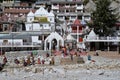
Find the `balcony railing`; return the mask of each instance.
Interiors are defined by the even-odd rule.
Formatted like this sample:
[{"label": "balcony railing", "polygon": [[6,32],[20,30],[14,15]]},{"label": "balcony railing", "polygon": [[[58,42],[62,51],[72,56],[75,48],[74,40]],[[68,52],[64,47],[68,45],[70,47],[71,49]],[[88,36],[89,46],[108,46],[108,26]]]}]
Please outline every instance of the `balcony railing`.
[{"label": "balcony railing", "polygon": [[32,42],[34,43],[30,42],[22,42],[24,43],[18,42],[10,42],[6,43],[0,42],[0,47],[40,47],[42,45],[39,43]]},{"label": "balcony railing", "polygon": [[105,42],[103,41],[110,42],[120,42],[120,37],[101,37],[95,36],[97,37],[92,36],[90,37],[89,35],[89,38],[86,38],[86,41],[90,42],[88,41],[98,41]]}]

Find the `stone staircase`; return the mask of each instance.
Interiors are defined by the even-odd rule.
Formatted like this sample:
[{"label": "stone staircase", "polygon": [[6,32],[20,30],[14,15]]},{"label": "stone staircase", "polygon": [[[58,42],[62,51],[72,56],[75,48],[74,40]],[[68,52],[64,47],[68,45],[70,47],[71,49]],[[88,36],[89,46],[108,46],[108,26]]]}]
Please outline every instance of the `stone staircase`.
[{"label": "stone staircase", "polygon": [[80,62],[80,64],[84,63],[84,61],[82,57],[75,56],[75,58],[74,56],[72,61],[70,57],[65,58],[61,58],[61,65],[72,64],[79,64]]}]

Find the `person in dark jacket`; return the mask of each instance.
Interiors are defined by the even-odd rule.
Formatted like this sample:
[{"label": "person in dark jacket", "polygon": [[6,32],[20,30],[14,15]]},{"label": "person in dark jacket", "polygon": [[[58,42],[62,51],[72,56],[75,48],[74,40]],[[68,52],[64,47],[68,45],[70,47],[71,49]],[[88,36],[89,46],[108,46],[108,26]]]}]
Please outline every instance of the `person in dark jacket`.
[{"label": "person in dark jacket", "polygon": [[0,71],[2,71],[5,65],[6,64],[2,63],[4,64],[0,63]]}]

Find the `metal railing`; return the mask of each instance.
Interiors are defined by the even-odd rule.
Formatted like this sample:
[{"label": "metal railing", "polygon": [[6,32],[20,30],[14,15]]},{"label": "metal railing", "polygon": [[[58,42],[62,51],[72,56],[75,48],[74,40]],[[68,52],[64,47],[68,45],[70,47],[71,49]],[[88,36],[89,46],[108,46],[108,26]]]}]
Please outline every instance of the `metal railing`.
[{"label": "metal railing", "polygon": [[110,42],[108,41],[113,42],[120,42],[120,37],[116,36],[118,37],[101,37],[95,36],[97,37],[92,36],[90,37],[89,35],[89,38],[85,38],[86,41],[104,41],[102,42],[106,41]]},{"label": "metal railing", "polygon": [[24,43],[18,42],[11,42],[3,43],[5,42],[0,42],[0,47],[40,47],[41,45],[41,43],[29,42],[22,42]]}]

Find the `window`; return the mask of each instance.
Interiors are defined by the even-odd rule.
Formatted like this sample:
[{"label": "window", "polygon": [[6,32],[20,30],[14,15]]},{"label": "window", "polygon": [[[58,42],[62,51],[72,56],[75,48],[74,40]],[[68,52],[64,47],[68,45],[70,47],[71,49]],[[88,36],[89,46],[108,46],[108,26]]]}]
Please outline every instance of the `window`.
[{"label": "window", "polygon": [[63,4],[59,4],[60,8],[61,7],[65,6]]},{"label": "window", "polygon": [[59,10],[60,13],[61,11],[61,13],[65,11],[63,10]]},{"label": "window", "polygon": [[75,16],[71,16],[71,19],[75,19],[77,17]]},{"label": "window", "polygon": [[81,6],[81,4],[77,4],[77,6]]},{"label": "window", "polygon": [[32,26],[29,26],[29,30],[32,30]]},{"label": "window", "polygon": [[38,40],[42,40],[42,35],[40,35],[38,39]]},{"label": "window", "polygon": [[55,3],[52,5],[57,6],[57,4]]},{"label": "window", "polygon": [[46,34],[44,37],[44,41],[47,37],[47,36]]},{"label": "window", "polygon": [[69,4],[66,4],[66,6],[69,6]]},{"label": "window", "polygon": [[88,15],[84,16],[85,19],[89,19],[90,17],[91,16],[86,16]]},{"label": "window", "polygon": [[40,27],[43,27],[43,24],[40,24]]},{"label": "window", "polygon": [[52,21],[52,18],[50,18],[50,21]]},{"label": "window", "polygon": [[57,13],[57,10],[53,10],[53,12]]},{"label": "window", "polygon": [[5,25],[4,26],[4,31],[7,31],[8,28],[7,27],[9,26]]},{"label": "window", "polygon": [[82,10],[77,10],[77,12],[82,12]]},{"label": "window", "polygon": [[66,13],[70,12],[68,11],[70,10],[66,10]]},{"label": "window", "polygon": [[25,39],[23,39],[23,42],[27,42],[27,40]]},{"label": "window", "polygon": [[8,40],[3,40],[3,43],[8,43]]},{"label": "window", "polygon": [[82,15],[79,15],[78,18],[79,19],[81,20],[82,19]]},{"label": "window", "polygon": [[58,16],[59,19],[63,19],[63,16]]},{"label": "window", "polygon": [[30,21],[32,21],[32,18],[30,18]]}]

